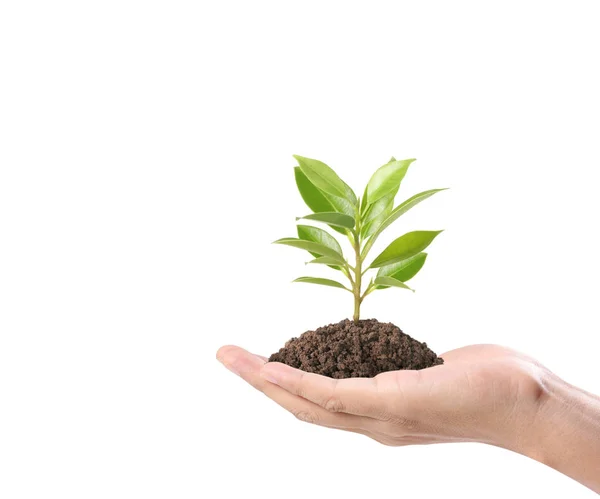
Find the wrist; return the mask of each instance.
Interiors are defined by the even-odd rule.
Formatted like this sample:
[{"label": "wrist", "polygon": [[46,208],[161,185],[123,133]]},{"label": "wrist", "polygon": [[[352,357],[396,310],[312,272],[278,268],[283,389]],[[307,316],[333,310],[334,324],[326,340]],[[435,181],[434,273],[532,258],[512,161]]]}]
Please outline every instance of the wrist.
[{"label": "wrist", "polygon": [[600,399],[567,383],[551,372],[539,365],[531,371],[531,379],[536,388],[532,392],[532,397],[518,405],[518,422],[514,421],[500,445],[547,465],[561,472],[600,493]]},{"label": "wrist", "polygon": [[510,363],[506,365],[506,370],[511,373],[509,377],[511,389],[505,391],[511,394],[501,402],[495,405],[493,415],[489,420],[487,431],[487,443],[532,457],[531,455],[536,449],[536,438],[531,434],[539,425],[539,414],[553,396],[548,387],[548,376],[552,374],[542,366],[527,359],[511,359]]}]

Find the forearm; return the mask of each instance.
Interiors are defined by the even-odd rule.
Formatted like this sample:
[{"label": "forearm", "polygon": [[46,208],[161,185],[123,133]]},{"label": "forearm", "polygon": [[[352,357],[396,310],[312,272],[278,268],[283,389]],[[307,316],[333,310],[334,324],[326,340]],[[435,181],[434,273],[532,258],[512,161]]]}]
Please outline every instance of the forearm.
[{"label": "forearm", "polygon": [[540,397],[534,410],[524,418],[528,421],[528,427],[520,436],[518,442],[513,442],[512,449],[547,465],[585,485],[596,492],[600,493],[600,398],[570,385],[548,371],[544,371],[540,377]]}]

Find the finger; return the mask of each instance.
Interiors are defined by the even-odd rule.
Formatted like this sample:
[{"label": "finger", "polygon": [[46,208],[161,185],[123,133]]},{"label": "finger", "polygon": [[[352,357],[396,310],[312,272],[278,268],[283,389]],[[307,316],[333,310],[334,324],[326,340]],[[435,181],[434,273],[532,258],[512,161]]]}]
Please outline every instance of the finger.
[{"label": "finger", "polygon": [[218,350],[216,355],[217,359],[223,363],[223,359],[225,355],[229,352],[234,352],[238,350],[243,352],[249,355],[257,358],[262,361],[262,365],[263,364],[268,362],[268,358],[264,356],[250,353],[243,349],[234,345],[227,345],[222,347]]},{"label": "finger", "polygon": [[517,354],[518,352],[503,346],[491,344],[476,344],[455,349],[440,355],[446,363],[455,363],[462,362],[466,363],[479,362],[483,360],[490,360]]},{"label": "finger", "polygon": [[264,360],[238,347],[228,346],[219,350],[217,357],[227,368],[241,377],[255,388],[262,392],[282,407],[290,412],[299,420],[327,427],[342,429],[371,436],[371,430],[367,427],[372,423],[365,418],[348,414],[329,412],[322,407],[298,396],[294,395],[282,388],[268,381],[260,375],[261,369],[265,364]]},{"label": "finger", "polygon": [[217,359],[228,369],[235,374],[243,378],[245,373],[256,371],[259,371],[266,362],[258,356],[252,354],[236,346],[228,345],[220,348],[217,353]]},{"label": "finger", "polygon": [[350,378],[338,380],[312,373],[308,373],[277,362],[268,362],[262,367],[261,376],[292,394],[303,398],[323,408],[329,412],[350,414],[369,417],[378,417],[383,409],[383,402],[377,391],[377,381],[373,378]]}]

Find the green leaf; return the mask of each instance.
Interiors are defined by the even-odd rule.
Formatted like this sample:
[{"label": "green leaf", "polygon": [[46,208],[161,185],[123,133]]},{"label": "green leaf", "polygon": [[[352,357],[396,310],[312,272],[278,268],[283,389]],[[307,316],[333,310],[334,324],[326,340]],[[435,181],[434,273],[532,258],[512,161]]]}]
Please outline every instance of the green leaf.
[{"label": "green leaf", "polygon": [[370,268],[376,268],[395,263],[409,258],[423,251],[435,238],[441,231],[416,231],[407,233],[393,241],[379,256],[377,256],[370,266]]},{"label": "green leaf", "polygon": [[377,232],[377,236],[402,215],[421,202],[436,193],[448,189],[446,188],[442,188],[422,192],[413,196],[396,207],[381,225]]},{"label": "green leaf", "polygon": [[388,194],[372,204],[367,212],[363,227],[361,231],[363,237],[368,237],[376,231],[383,222],[390,214],[392,212],[394,200],[394,194]]},{"label": "green leaf", "polygon": [[[298,189],[304,201],[311,210],[316,213],[323,212],[342,211],[350,215],[354,215],[354,209],[349,202],[340,198],[336,198],[336,206],[329,201],[328,196],[322,192],[310,182],[299,167],[294,167],[295,178]],[[346,236],[346,230],[335,226],[331,226],[335,231]],[[339,209],[344,207],[344,210]],[[334,196],[329,197],[334,198]]]},{"label": "green leaf", "polygon": [[389,209],[388,215],[392,212],[394,197],[393,199],[393,194],[388,194],[378,200],[374,203],[370,205],[363,219],[363,226],[371,222]]},{"label": "green leaf", "polygon": [[283,238],[273,242],[273,244],[282,244],[306,250],[314,254],[321,256],[328,256],[334,258],[341,264],[345,263],[342,255],[327,246],[315,242],[292,238]]},{"label": "green leaf", "polygon": [[367,255],[378,236],[390,225],[402,215],[421,202],[436,193],[447,189],[443,188],[441,189],[435,189],[419,193],[405,201],[396,207],[389,215],[379,226],[373,233],[369,233],[370,237],[361,254],[363,258]]},{"label": "green leaf", "polygon": [[336,259],[326,256],[322,256],[308,262],[306,263],[311,264],[323,264],[334,267],[334,268],[338,269],[340,268],[336,266],[340,264],[339,263]]},{"label": "green leaf", "polygon": [[316,221],[323,222],[331,226],[335,226],[348,229],[353,229],[355,225],[355,220],[350,216],[341,213],[333,212],[328,212],[324,213],[320,213],[312,214],[302,217],[297,218],[297,220],[304,219]]},{"label": "green leaf", "polygon": [[344,289],[349,291],[349,289],[342,284],[336,281],[329,279],[313,277],[301,277],[294,280],[293,282],[302,282],[322,285],[334,287]]},{"label": "green leaf", "polygon": [[390,193],[396,194],[401,182],[405,175],[410,165],[416,159],[408,159],[406,160],[394,161],[380,167],[372,176],[367,186],[367,190],[368,200],[371,204]]},{"label": "green leaf", "polygon": [[320,190],[311,183],[299,167],[294,167],[295,180],[299,191],[302,198],[307,205],[314,213],[335,211],[333,205],[328,201]]},{"label": "green leaf", "polygon": [[380,267],[377,273],[377,277],[392,277],[397,280],[403,282],[407,282],[417,274],[423,266],[427,257],[427,253],[422,252],[405,260],[400,261],[393,264]]},{"label": "green leaf", "polygon": [[[363,223],[362,224],[364,228],[376,215],[369,217],[375,203],[371,204],[368,198],[368,190],[369,186],[367,185],[365,188],[363,196],[361,205],[360,212],[362,216]],[[393,156],[386,164],[397,161]],[[391,196],[394,197],[395,193]]]},{"label": "green leaf", "polygon": [[[302,225],[298,225],[297,228],[298,237],[304,240],[316,242],[330,248],[342,256],[342,249],[337,240],[326,231],[320,228],[311,226]],[[330,267],[336,270],[341,270],[336,259],[336,265],[330,265]],[[318,253],[311,252],[312,256],[319,257]],[[325,258],[332,258],[330,257],[322,257]]]},{"label": "green leaf", "polygon": [[315,242],[320,244],[329,248],[338,254],[342,256],[342,249],[338,241],[326,231],[320,228],[306,225],[298,225],[297,228],[298,237],[303,240]]},{"label": "green leaf", "polygon": [[402,282],[398,280],[388,276],[382,277],[375,277],[374,284],[378,286],[393,287],[397,287],[410,290],[414,292],[414,290]]},{"label": "green leaf", "polygon": [[361,216],[363,216],[367,210],[368,204],[367,187],[365,187],[364,193],[360,203],[360,212]]},{"label": "green leaf", "polygon": [[336,212],[343,213],[349,216],[355,217],[356,208],[351,202],[346,199],[335,196],[328,194],[323,194],[326,198],[333,206]]},{"label": "green leaf", "polygon": [[331,168],[321,161],[300,156],[294,154],[294,158],[297,160],[302,171],[308,179],[312,183],[319,189],[325,193],[348,200],[354,205],[358,204],[356,196],[352,190]]},{"label": "green leaf", "polygon": [[[400,186],[399,182],[395,189],[371,204],[371,201],[367,202],[362,213],[363,213],[363,219],[361,233],[362,237],[368,237],[374,233],[385,219],[389,216],[393,208],[394,199]],[[397,161],[393,156],[387,164],[387,165]],[[368,192],[369,186],[367,185],[365,192],[365,198],[368,198]]]}]

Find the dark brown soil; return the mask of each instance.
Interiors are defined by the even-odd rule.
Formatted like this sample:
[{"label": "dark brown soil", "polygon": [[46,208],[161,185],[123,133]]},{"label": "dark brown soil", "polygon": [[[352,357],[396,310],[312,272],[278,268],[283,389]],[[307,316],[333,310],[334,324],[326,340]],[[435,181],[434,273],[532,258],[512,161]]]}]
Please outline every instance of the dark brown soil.
[{"label": "dark brown soil", "polygon": [[427,347],[426,343],[419,342],[404,333],[396,326],[390,323],[382,323],[374,319],[361,320],[357,323],[348,319],[304,333],[299,337],[290,339],[284,347],[270,357],[269,361],[280,362],[302,370],[339,379],[354,377],[372,377],[382,372],[405,369],[418,370],[442,364],[443,360]]}]

